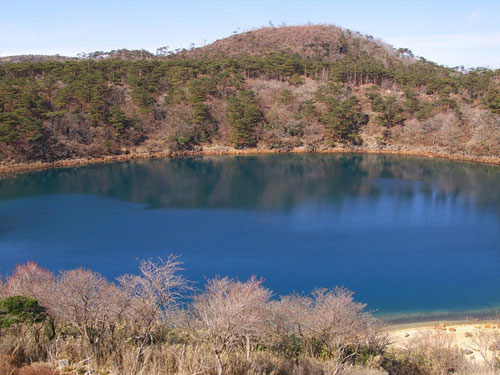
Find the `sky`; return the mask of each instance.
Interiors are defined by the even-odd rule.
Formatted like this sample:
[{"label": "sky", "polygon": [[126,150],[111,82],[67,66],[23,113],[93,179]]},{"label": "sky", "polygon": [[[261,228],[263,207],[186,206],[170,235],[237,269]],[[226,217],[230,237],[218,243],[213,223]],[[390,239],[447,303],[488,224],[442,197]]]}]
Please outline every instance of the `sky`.
[{"label": "sky", "polygon": [[125,0],[0,0],[0,56],[23,54],[56,54],[74,56],[80,52],[107,51],[120,48],[137,49],[143,48],[154,52],[158,47],[169,46],[171,50],[189,47],[191,43],[201,46],[233,34],[272,24],[276,26],[315,23],[332,24],[374,36],[398,48],[405,47],[410,49],[417,55],[447,66],[500,68],[500,1],[486,0],[467,1],[459,0],[376,1],[352,0],[251,0],[210,0],[206,1],[194,0],[143,0],[139,1]]}]

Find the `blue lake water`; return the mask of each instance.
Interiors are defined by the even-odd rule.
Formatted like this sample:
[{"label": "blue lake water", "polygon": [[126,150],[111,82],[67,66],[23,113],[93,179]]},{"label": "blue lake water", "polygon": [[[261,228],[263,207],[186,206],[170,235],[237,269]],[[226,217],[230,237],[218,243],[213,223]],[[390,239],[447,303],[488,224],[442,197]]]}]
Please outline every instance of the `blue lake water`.
[{"label": "blue lake water", "polygon": [[368,304],[368,308],[389,315],[416,313],[455,312],[497,308],[500,304],[500,167],[388,155],[277,155],[148,160],[26,173],[0,179],[0,274],[8,274],[16,264],[32,260],[54,271],[82,266],[99,272],[111,279],[121,274],[137,271],[138,259],[179,254],[184,264],[186,276],[201,285],[206,277],[228,275],[245,279],[253,275],[261,276],[276,295],[338,285],[355,291],[356,299]]}]

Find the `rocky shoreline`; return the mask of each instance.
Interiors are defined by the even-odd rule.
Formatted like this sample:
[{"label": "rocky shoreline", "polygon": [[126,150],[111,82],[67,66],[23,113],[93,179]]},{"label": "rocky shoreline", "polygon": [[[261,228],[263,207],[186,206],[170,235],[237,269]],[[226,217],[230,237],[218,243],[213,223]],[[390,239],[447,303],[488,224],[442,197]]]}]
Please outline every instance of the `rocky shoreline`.
[{"label": "rocky shoreline", "polygon": [[482,156],[453,154],[449,153],[426,149],[411,149],[396,146],[381,148],[353,147],[341,147],[310,149],[304,147],[300,147],[291,149],[268,149],[262,148],[240,149],[224,146],[212,146],[193,150],[181,151],[136,152],[118,155],[112,155],[94,158],[83,158],[67,159],[50,162],[4,162],[0,164],[0,175],[6,175],[14,173],[34,171],[56,168],[64,168],[106,163],[111,163],[128,161],[142,159],[157,159],[179,157],[208,156],[241,155],[278,154],[292,154],[305,153],[332,154],[350,153],[371,154],[386,154],[432,158],[436,158],[456,161],[477,163],[500,166],[500,156]]}]

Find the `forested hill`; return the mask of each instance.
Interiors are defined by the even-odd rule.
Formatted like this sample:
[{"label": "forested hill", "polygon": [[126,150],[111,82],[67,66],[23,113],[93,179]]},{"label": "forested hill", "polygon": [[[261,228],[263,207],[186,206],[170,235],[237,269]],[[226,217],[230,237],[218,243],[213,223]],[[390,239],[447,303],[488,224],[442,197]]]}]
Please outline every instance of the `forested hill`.
[{"label": "forested hill", "polygon": [[156,55],[143,51],[126,51],[98,52],[78,58],[23,57],[3,58],[0,62],[0,161],[5,162],[48,161],[109,155],[234,148],[316,151],[337,147],[349,147],[365,150],[381,149],[438,152],[453,155],[500,157],[500,71],[481,68],[462,70],[440,66],[425,59],[416,57],[407,49],[396,50],[372,37],[331,26],[297,26],[277,28],[271,27],[235,35],[201,48],[172,53],[160,48]]},{"label": "forested hill", "polygon": [[332,26],[317,25],[313,26],[270,27],[242,33],[217,41],[205,47],[193,49],[189,51],[183,51],[183,55],[200,58],[228,56],[235,57],[242,55],[258,56],[275,53],[290,54],[297,54],[304,58],[317,61],[340,61],[352,59],[359,60],[368,55],[374,60],[385,65],[395,62],[395,60],[403,58],[409,50],[404,49],[397,51],[387,44],[370,36]]}]

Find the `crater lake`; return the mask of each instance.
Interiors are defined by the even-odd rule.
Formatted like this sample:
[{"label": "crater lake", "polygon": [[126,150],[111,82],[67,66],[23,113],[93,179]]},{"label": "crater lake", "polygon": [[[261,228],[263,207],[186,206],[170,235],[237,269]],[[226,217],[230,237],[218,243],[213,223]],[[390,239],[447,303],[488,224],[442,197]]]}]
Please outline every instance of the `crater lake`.
[{"label": "crater lake", "polygon": [[0,271],[5,277],[18,264],[31,260],[53,271],[81,267],[92,269],[112,279],[122,274],[137,272],[139,260],[176,254],[184,264],[185,276],[201,287],[206,278],[226,275],[244,280],[254,275],[265,279],[265,285],[277,295],[295,292],[308,292],[317,287],[343,286],[354,291],[356,299],[367,304],[368,309],[387,317],[444,315],[496,310],[500,304],[500,167],[404,156],[364,154],[280,154],[275,155],[202,157],[146,160],[49,170],[4,176],[0,181]]}]

